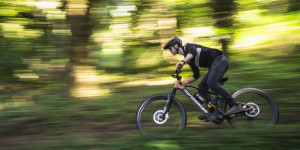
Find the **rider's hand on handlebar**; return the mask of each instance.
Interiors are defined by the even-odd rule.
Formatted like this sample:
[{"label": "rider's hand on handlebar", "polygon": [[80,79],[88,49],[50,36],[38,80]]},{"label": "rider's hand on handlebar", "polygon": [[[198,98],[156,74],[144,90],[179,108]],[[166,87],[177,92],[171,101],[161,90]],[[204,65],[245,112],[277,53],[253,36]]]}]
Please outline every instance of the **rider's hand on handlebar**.
[{"label": "rider's hand on handlebar", "polygon": [[179,70],[183,67],[184,63],[182,62],[180,62],[176,64],[176,70]]}]

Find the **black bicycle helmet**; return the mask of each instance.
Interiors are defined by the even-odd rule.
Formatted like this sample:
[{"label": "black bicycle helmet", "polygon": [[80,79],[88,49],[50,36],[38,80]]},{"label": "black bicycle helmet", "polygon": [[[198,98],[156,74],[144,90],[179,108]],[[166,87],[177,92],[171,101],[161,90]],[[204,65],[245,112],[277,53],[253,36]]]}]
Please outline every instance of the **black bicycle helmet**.
[{"label": "black bicycle helmet", "polygon": [[176,42],[179,46],[182,46],[182,40],[177,37],[173,37],[168,43],[167,42],[163,48],[165,49],[169,49],[171,45],[172,46],[175,45]]}]

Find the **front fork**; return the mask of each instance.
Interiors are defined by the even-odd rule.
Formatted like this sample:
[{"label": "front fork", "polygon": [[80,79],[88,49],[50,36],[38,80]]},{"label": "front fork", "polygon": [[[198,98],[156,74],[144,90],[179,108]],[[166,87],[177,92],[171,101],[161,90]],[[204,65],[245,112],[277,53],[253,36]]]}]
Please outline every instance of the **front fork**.
[{"label": "front fork", "polygon": [[165,119],[167,113],[169,112],[173,99],[175,96],[177,89],[175,88],[173,88],[171,92],[171,93],[168,94],[167,102],[166,103],[164,107],[162,117],[161,115],[162,119]]}]

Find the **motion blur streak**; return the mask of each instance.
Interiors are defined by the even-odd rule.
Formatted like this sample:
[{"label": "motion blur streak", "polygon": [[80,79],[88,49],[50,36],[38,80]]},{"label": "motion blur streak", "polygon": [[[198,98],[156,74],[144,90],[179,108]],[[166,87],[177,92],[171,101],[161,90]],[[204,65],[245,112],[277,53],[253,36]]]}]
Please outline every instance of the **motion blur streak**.
[{"label": "motion blur streak", "polygon": [[[300,3],[296,0],[143,0],[0,0],[0,149],[75,149],[94,149],[197,149],[206,148],[239,149],[247,147],[254,147],[258,149],[299,149],[299,120],[300,52]],[[229,58],[230,66],[225,76],[230,78],[224,86],[231,92],[243,87],[257,87],[269,93],[276,101],[280,111],[279,125],[273,131],[234,131],[224,123],[220,126],[198,120],[199,113],[180,92],[176,96],[184,105],[188,112],[187,130],[177,139],[155,140],[151,141],[141,138],[136,128],[134,121],[136,110],[142,101],[153,94],[169,92],[175,81],[170,75],[174,73],[175,65],[184,58],[178,55],[173,56],[168,50],[163,51],[163,45],[174,36],[180,37],[184,43],[194,43],[222,50],[223,54]],[[187,64],[182,70],[183,82],[193,75]],[[209,70],[201,68],[201,78]],[[201,79],[191,84],[197,85]],[[205,140],[205,144],[198,144]]]}]

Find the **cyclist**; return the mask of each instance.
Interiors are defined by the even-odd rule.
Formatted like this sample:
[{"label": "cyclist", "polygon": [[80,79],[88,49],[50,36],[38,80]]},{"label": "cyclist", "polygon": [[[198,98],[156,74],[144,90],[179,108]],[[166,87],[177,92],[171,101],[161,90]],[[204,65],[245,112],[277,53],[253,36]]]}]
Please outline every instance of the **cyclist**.
[{"label": "cyclist", "polygon": [[[225,112],[224,116],[230,116],[230,115],[244,111],[243,107],[237,103],[237,102],[226,89],[222,87],[219,83],[223,76],[227,70],[229,65],[228,59],[223,55],[221,51],[211,48],[200,45],[190,43],[186,43],[183,47],[182,40],[177,37],[173,37],[169,42],[165,44],[164,49],[170,49],[170,51],[173,55],[178,54],[184,55],[184,59],[180,62],[176,64],[176,70],[180,70],[187,62],[191,68],[193,72],[193,76],[186,81],[181,84],[187,84],[192,82],[198,79],[200,76],[199,66],[200,67],[210,68],[209,69],[208,73],[204,76],[202,80],[199,84],[198,87],[202,89],[206,90],[210,89],[222,96],[227,102],[231,107]],[[211,95],[200,90],[197,91],[202,95],[207,103],[211,102],[213,105],[217,103],[212,99]],[[199,118],[203,118],[200,115]]]}]

